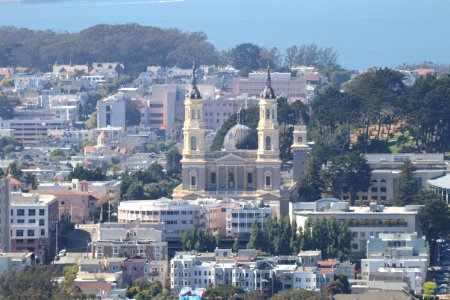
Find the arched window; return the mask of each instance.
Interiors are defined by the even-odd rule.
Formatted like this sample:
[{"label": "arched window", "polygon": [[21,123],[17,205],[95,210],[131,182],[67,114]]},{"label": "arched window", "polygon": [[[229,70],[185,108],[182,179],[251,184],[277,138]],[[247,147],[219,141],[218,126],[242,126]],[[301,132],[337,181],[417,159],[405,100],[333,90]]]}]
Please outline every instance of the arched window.
[{"label": "arched window", "polygon": [[196,186],[196,177],[197,176],[193,175],[191,177],[191,186],[194,186],[192,187]]},{"label": "arched window", "polygon": [[272,148],[271,137],[267,136],[265,142],[265,150],[272,150]]},{"label": "arched window", "polygon": [[303,140],[302,136],[298,136],[298,143],[302,143],[303,141]]},{"label": "arched window", "polygon": [[196,138],[194,135],[192,138],[191,136],[190,143],[190,149],[194,151],[197,150],[196,139]]},{"label": "arched window", "polygon": [[270,109],[266,109],[266,119],[270,119]]},{"label": "arched window", "polygon": [[275,110],[272,110],[272,113],[271,118],[274,119],[275,119]]}]

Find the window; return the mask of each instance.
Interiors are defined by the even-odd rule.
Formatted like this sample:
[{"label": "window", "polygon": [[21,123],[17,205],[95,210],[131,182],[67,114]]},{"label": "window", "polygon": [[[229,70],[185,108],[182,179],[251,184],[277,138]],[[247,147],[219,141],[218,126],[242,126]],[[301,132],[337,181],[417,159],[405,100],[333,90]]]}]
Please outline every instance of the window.
[{"label": "window", "polygon": [[36,214],[36,210],[34,209],[29,209],[28,211],[28,215],[31,216],[35,216]]},{"label": "window", "polygon": [[39,226],[44,226],[45,224],[45,220],[43,219],[39,219]]},{"label": "window", "polygon": [[45,236],[45,229],[41,229],[41,236]]},{"label": "window", "polygon": [[195,151],[196,149],[197,151],[196,141],[196,137],[194,136],[195,137],[191,137],[190,144],[190,149]]},{"label": "window", "polygon": [[386,191],[386,187],[381,187],[380,190],[380,192],[385,193]]},{"label": "window", "polygon": [[24,216],[25,214],[25,210],[23,209],[18,209],[17,212],[17,216]]},{"label": "window", "polygon": [[302,143],[303,141],[303,140],[302,136],[298,136],[298,143]]},{"label": "window", "polygon": [[217,173],[213,172],[211,174],[211,184],[216,184],[216,174]]},{"label": "window", "polygon": [[253,174],[251,173],[247,173],[247,182],[248,184],[252,184],[253,182]]},{"label": "window", "polygon": [[378,192],[378,188],[376,187],[372,187],[371,190],[371,192]]},{"label": "window", "polygon": [[24,231],[22,230],[16,230],[16,236],[18,237],[22,237],[24,235]]},{"label": "window", "polygon": [[270,119],[270,110],[268,109],[266,109],[266,119]]},{"label": "window", "polygon": [[30,219],[29,218],[28,223],[32,224],[36,223],[36,220],[34,219]]},{"label": "window", "polygon": [[17,222],[19,224],[24,224],[25,222],[25,220],[23,219],[18,219]]},{"label": "window", "polygon": [[266,186],[270,186],[271,184],[271,176],[267,175],[265,179]]},{"label": "window", "polygon": [[30,236],[34,236],[34,230],[33,229],[29,229],[28,231],[27,229],[27,234],[30,238]]},{"label": "window", "polygon": [[272,148],[271,142],[271,138],[268,136],[267,135],[265,142],[265,150],[271,150]]},{"label": "window", "polygon": [[191,186],[196,186],[196,176],[191,176]]}]

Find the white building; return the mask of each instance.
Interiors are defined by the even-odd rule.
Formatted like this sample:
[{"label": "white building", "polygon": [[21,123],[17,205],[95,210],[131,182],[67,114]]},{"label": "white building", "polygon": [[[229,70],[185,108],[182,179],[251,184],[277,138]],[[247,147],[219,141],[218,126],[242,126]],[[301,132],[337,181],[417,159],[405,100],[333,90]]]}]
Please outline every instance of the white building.
[{"label": "white building", "polygon": [[163,241],[162,224],[155,224],[136,222],[130,223],[99,223],[98,228],[98,240],[94,241],[95,255],[97,258],[112,257],[117,257],[120,255],[124,255],[128,257],[141,256],[153,261],[158,261],[167,260],[167,243]]},{"label": "white building", "polygon": [[97,102],[97,128],[106,127],[119,127],[126,128],[125,107],[125,96],[122,94],[118,94],[101,100]]},{"label": "white building", "polygon": [[385,207],[382,205],[371,204],[369,207],[365,206],[361,207],[350,207],[347,202],[342,202],[337,199],[322,199],[315,202],[306,202],[290,203],[290,209],[291,221],[295,220],[299,226],[305,226],[306,222],[319,218],[329,219],[333,218],[337,221],[346,221],[353,237],[351,247],[353,254],[361,254],[365,252],[368,239],[372,236],[378,237],[380,234],[393,233],[412,233],[417,231],[417,215],[422,205],[408,205],[404,207]]},{"label": "white building", "polygon": [[361,260],[361,270],[363,279],[368,280],[397,281],[404,281],[408,282],[411,289],[417,294],[421,294],[422,287],[426,279],[426,275],[429,264],[429,247],[424,237],[418,238],[416,233],[410,234],[380,234],[379,237],[370,237],[367,243],[367,259]]},{"label": "white building", "polygon": [[429,190],[436,193],[441,196],[443,201],[447,203],[448,206],[450,203],[449,195],[450,191],[450,174],[447,174],[443,176],[435,179],[431,179],[427,181],[428,189]]},{"label": "white building", "polygon": [[335,274],[342,273],[354,277],[354,266],[346,262],[342,263],[336,260],[317,261],[314,265],[302,265],[296,257],[257,257],[254,250],[240,250],[236,253],[232,253],[231,249],[216,249],[214,253],[178,252],[170,263],[171,274],[170,285],[172,291],[175,295],[183,288],[189,287],[197,289],[225,285],[239,286],[246,291],[257,291],[273,293],[275,281],[280,281],[282,290],[305,289],[319,291],[333,279]]},{"label": "white building", "polygon": [[45,261],[52,260],[55,248],[56,232],[56,223],[58,220],[58,202],[55,196],[49,195],[40,195],[36,194],[15,192],[11,193],[10,214],[11,247],[11,251],[30,251]]},{"label": "white building", "polygon": [[148,200],[124,201],[120,202],[118,209],[118,222],[130,222],[138,219],[143,222],[164,223],[164,235],[168,240],[175,239],[180,239],[184,231],[196,228],[203,228],[213,233],[218,232],[223,237],[248,237],[252,223],[256,221],[262,225],[267,217],[275,215],[278,211],[278,207],[277,203],[266,202],[262,204],[259,202],[209,199],[183,200],[177,201],[166,198],[162,198],[157,200]]},{"label": "white building", "polygon": [[2,274],[6,271],[11,271],[18,272],[27,268],[31,266],[34,259],[34,254],[29,252],[13,252],[15,253],[9,252],[11,253],[0,253],[0,274]]},{"label": "white building", "polygon": [[[396,198],[398,182],[402,164],[409,159],[417,170],[415,171],[414,176],[419,189],[425,188],[428,180],[443,176],[446,168],[444,161],[444,155],[439,153],[427,154],[402,153],[396,154],[366,154],[367,162],[373,170],[371,176],[371,184],[369,188],[366,192],[359,192],[356,199],[363,200],[371,200],[392,201]],[[345,201],[349,198],[347,194],[344,199]]]}]

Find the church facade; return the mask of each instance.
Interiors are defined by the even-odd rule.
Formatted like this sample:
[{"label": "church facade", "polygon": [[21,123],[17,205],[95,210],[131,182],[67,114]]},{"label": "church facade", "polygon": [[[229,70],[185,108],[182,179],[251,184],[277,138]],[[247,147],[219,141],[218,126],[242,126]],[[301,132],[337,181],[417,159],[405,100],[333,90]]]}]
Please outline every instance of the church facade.
[{"label": "church facade", "polygon": [[282,184],[280,168],[281,164],[279,153],[279,131],[277,117],[277,99],[271,85],[270,71],[268,68],[266,86],[260,95],[259,106],[259,121],[257,130],[251,129],[245,125],[245,118],[242,108],[239,113],[237,124],[229,130],[224,139],[222,151],[209,151],[205,145],[205,127],[202,97],[196,86],[195,75],[193,70],[191,87],[186,97],[185,104],[186,116],[183,129],[183,136],[182,183],[173,191],[173,198],[177,200],[210,197],[218,199],[226,199],[272,201],[280,201],[280,207],[281,213],[288,207],[289,193]]}]

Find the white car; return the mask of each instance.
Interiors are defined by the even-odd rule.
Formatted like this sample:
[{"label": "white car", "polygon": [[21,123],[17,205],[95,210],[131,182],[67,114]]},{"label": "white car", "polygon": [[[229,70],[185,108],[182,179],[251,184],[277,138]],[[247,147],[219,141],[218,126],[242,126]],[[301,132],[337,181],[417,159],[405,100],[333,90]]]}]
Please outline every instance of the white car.
[{"label": "white car", "polygon": [[59,257],[63,257],[67,255],[67,253],[66,249],[61,249],[63,250],[60,250],[58,255]]}]

